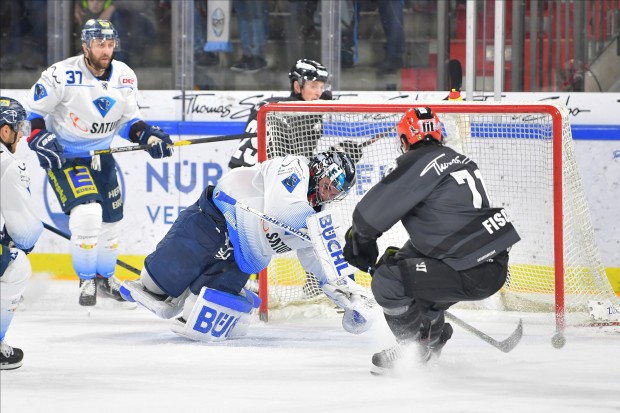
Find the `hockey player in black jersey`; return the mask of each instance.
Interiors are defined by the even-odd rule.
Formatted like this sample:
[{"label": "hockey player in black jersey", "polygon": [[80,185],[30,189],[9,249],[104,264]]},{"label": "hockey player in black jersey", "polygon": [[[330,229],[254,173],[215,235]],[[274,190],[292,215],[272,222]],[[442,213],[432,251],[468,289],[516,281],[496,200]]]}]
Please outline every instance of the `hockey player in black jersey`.
[{"label": "hockey player in black jersey", "polygon": [[[257,119],[258,109],[265,104],[272,102],[287,101],[313,101],[318,99],[327,100],[332,100],[331,92],[325,89],[329,74],[326,68],[318,62],[308,59],[300,59],[292,67],[288,75],[290,80],[291,90],[290,97],[272,97],[261,102],[257,107],[252,109],[247,121],[244,132],[254,134],[257,130]],[[289,154],[310,157],[320,136],[320,132],[322,128],[321,117],[305,115],[288,118],[278,130],[283,132],[280,137],[283,141],[278,145],[269,145],[277,150],[268,157],[283,156]],[[243,139],[238,148],[229,161],[229,167],[234,168],[242,166],[251,166],[257,163],[257,137]],[[315,128],[310,126],[313,122],[319,126]],[[296,142],[294,136],[298,137]]]},{"label": "hockey player in black jersey", "polygon": [[[395,336],[398,344],[373,356],[373,374],[383,374],[391,369],[406,349],[414,348],[424,363],[433,356],[437,356],[452,334],[452,327],[444,321],[444,311],[459,301],[473,301],[485,299],[499,290],[506,280],[508,271],[508,249],[520,239],[504,208],[491,208],[480,170],[474,161],[443,145],[440,123],[429,107],[408,110],[396,127],[403,155],[398,158],[396,168],[367,192],[354,210],[352,226],[347,232],[344,256],[350,264],[373,273],[371,287],[375,298],[382,307],[388,325]],[[401,248],[389,247],[378,261],[377,239],[400,220],[411,238]]]}]

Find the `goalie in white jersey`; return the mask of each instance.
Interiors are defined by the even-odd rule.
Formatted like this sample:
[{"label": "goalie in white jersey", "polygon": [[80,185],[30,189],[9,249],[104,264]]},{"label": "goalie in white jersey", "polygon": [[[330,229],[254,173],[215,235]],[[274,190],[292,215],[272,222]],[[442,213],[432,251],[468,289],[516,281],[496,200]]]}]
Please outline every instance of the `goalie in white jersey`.
[{"label": "goalie in white jersey", "polygon": [[[304,269],[315,274],[327,295],[345,309],[345,319],[353,295],[369,294],[346,276],[336,285],[328,278],[312,245],[302,239],[240,207],[221,201],[217,194],[225,193],[237,201],[285,224],[293,230],[306,230],[306,220],[317,213],[326,203],[343,198],[355,183],[355,168],[350,158],[342,152],[323,152],[308,160],[300,156],[277,157],[251,167],[236,168],[225,174],[216,186],[205,189],[197,202],[181,212],[168,233],[146,259],[140,280],[124,282],[121,291],[126,299],[136,301],[162,318],[173,318],[183,311],[183,315],[173,326],[173,331],[191,339],[207,341],[216,341],[243,334],[247,328],[246,317],[260,302],[258,297],[243,288],[251,274],[264,269],[275,254],[291,251],[295,251]],[[352,322],[342,324],[350,331],[357,333]]]},{"label": "goalie in white jersey", "polygon": [[30,180],[25,163],[15,157],[16,146],[23,135],[29,135],[29,123],[26,119],[27,113],[18,101],[0,96],[0,215],[2,231],[0,235],[0,369],[5,370],[18,368],[22,365],[23,353],[21,349],[11,347],[4,341],[5,335],[12,320],[17,306],[26,287],[27,282],[33,272],[26,254],[31,251],[43,230],[42,221],[34,214],[30,199],[29,184]]},{"label": "goalie in white jersey", "polygon": [[85,23],[81,36],[84,54],[56,63],[44,71],[28,95],[32,133],[28,139],[29,147],[36,152],[42,167],[46,169],[48,177],[64,213],[70,215],[71,249],[73,266],[80,280],[80,305],[95,306],[97,294],[123,301],[118,291],[119,284],[114,276],[123,214],[123,208],[115,161],[111,154],[89,157],[88,151],[109,148],[114,136],[118,135],[135,143],[151,145],[147,152],[155,159],[172,155],[172,142],[168,134],[157,127],[146,124],[141,118],[137,102],[137,79],[135,73],[125,63],[113,60],[113,52],[119,48],[118,32],[109,21],[91,19]]}]

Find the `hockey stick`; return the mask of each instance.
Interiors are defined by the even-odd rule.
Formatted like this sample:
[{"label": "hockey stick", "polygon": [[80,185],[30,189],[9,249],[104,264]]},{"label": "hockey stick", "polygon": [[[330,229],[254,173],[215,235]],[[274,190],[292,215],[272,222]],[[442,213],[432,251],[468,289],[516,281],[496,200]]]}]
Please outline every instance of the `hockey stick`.
[{"label": "hockey stick", "polygon": [[296,229],[288,225],[245,204],[240,202],[228,195],[224,192],[220,190],[215,192],[213,196],[214,198],[231,205],[235,205],[244,210],[251,213],[264,220],[278,227],[283,229],[300,238],[306,241],[311,242],[311,240],[309,236],[303,232]]},{"label": "hockey stick", "polygon": [[354,163],[357,163],[361,158],[363,154],[362,149],[389,135],[394,131],[395,127],[391,127],[391,128],[370,138],[364,142],[360,144],[356,144],[350,140],[346,140],[338,143],[331,147],[332,150],[341,150],[345,152],[349,156],[350,156]]},{"label": "hockey stick", "polygon": [[502,341],[499,341],[494,339],[485,333],[479,330],[445,310],[445,316],[450,320],[462,328],[483,340],[504,353],[508,353],[516,347],[522,338],[523,332],[522,320],[520,319],[517,327],[513,333],[509,337]]},{"label": "hockey stick", "polygon": [[[46,223],[43,223],[44,228],[68,240],[70,240],[70,235],[56,228],[51,226]],[[140,270],[124,262],[119,259],[118,258],[116,264],[121,267],[137,275],[138,275],[142,274]]]},{"label": "hockey stick", "polygon": [[[147,150],[151,148],[151,145],[146,144],[144,145],[137,145],[96,150],[65,155],[66,158],[78,158],[91,157],[96,155],[109,154]],[[225,141],[234,140],[256,137],[257,133],[242,133],[244,134],[229,135],[201,138],[190,140],[180,140],[173,143],[172,147],[185,146],[195,144],[219,142]]]}]

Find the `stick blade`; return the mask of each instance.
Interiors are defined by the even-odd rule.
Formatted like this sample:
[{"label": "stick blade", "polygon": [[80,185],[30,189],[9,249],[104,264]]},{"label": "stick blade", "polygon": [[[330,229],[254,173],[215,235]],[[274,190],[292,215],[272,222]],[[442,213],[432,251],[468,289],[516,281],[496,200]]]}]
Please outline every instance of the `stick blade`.
[{"label": "stick blade", "polygon": [[520,342],[523,335],[523,326],[522,319],[519,319],[518,325],[514,332],[507,338],[499,343],[498,347],[502,352],[507,353],[513,350]]}]

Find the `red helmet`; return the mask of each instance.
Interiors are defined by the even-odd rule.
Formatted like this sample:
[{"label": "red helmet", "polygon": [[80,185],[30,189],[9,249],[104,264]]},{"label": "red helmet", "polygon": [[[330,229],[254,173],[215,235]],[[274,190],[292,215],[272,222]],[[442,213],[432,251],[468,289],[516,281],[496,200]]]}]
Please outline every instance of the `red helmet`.
[{"label": "red helmet", "polygon": [[441,143],[444,141],[441,133],[441,128],[439,120],[436,115],[434,115],[429,107],[425,107],[423,108],[414,108],[407,110],[403,117],[397,126],[397,135],[400,137],[405,136],[409,144],[412,145],[423,140],[429,136]]}]

